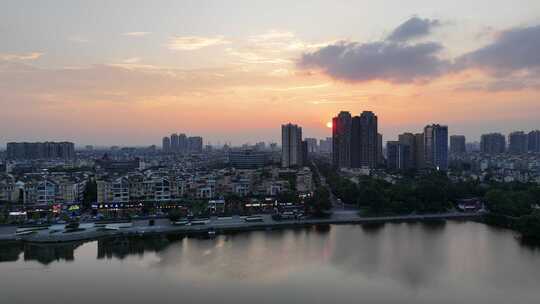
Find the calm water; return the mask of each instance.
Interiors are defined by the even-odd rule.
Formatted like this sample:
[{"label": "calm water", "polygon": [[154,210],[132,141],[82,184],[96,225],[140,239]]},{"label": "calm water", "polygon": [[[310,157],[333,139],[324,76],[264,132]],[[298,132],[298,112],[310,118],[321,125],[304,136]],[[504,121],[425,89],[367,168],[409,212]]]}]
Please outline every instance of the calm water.
[{"label": "calm water", "polygon": [[369,228],[358,226],[336,226],[276,232],[256,232],[222,236],[211,239],[182,238],[171,236],[148,239],[118,239],[66,245],[0,245],[0,302],[8,304],[29,303],[237,303],[501,303],[540,303],[540,250],[522,245],[515,238],[512,232],[488,227],[482,224],[449,222],[437,225],[409,224],[391,224]]}]

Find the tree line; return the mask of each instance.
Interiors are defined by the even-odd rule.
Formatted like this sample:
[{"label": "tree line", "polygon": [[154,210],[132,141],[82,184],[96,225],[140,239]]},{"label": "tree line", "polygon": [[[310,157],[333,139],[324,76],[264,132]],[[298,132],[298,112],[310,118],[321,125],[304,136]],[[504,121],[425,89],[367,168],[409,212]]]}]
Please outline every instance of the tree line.
[{"label": "tree line", "polygon": [[482,182],[478,181],[452,181],[446,173],[436,171],[414,172],[406,172],[392,182],[368,176],[362,176],[355,178],[355,183],[350,179],[339,174],[329,163],[318,161],[317,166],[326,179],[334,194],[346,203],[355,205],[369,215],[382,215],[436,213],[452,210],[459,199],[480,198],[485,204],[489,212],[485,219],[487,223],[509,228],[519,231],[524,238],[540,240],[540,212],[537,207],[540,203],[540,185],[532,183],[499,183],[491,181]]}]

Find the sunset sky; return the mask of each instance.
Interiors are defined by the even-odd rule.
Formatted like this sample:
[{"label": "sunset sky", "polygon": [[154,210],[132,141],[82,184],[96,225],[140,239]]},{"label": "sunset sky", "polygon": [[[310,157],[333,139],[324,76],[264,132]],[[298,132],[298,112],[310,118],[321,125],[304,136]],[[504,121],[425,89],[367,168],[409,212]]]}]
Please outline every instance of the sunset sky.
[{"label": "sunset sky", "polygon": [[472,0],[434,1],[430,0],[328,1],[135,1],[131,0],[103,1],[49,1],[3,0],[0,9],[0,148],[8,141],[70,140],[79,145],[140,145],[159,144],[163,135],[177,132],[203,136],[206,143],[254,143],[262,140],[279,142],[281,123],[293,122],[302,126],[306,137],[323,137],[331,135],[326,123],[341,109],[357,114],[367,109],[379,116],[379,128],[386,142],[404,131],[418,132],[428,123],[448,124],[450,134],[463,134],[476,141],[480,134],[493,131],[507,133],[514,130],[540,129],[540,0]]}]

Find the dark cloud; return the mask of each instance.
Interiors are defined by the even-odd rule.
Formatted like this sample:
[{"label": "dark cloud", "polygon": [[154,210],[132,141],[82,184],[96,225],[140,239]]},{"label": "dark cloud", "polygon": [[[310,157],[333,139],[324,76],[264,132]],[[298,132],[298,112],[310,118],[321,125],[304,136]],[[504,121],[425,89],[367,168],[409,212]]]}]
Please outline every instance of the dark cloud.
[{"label": "dark cloud", "polygon": [[409,19],[396,28],[387,38],[388,41],[403,42],[415,38],[421,37],[429,34],[434,27],[440,26],[440,22],[438,20],[428,19],[422,19],[416,16]]},{"label": "dark cloud", "polygon": [[301,68],[314,68],[321,69],[327,74],[334,78],[347,81],[358,82],[374,80],[382,80],[395,83],[405,83],[431,79],[443,73],[449,67],[449,62],[438,58],[437,54],[443,47],[437,43],[419,43],[413,45],[385,41],[363,44],[351,42],[339,42],[335,44],[329,45],[311,53],[304,53],[297,63]]},{"label": "dark cloud", "polygon": [[468,84],[467,89],[483,90],[495,92],[502,91],[513,91],[527,89],[539,89],[540,75],[540,26],[523,27],[506,30],[496,35],[493,42],[474,51],[462,55],[452,60],[443,59],[437,56],[443,47],[440,43],[432,42],[415,43],[407,40],[428,34],[431,28],[440,24],[438,20],[424,19],[413,17],[394,30],[388,38],[382,41],[369,43],[339,42],[302,55],[298,62],[298,67],[319,69],[328,75],[336,79],[353,82],[361,82],[375,80],[381,80],[394,83],[407,83],[431,79],[448,73],[459,72],[469,69],[481,69],[494,78],[492,81],[486,82],[481,86]]},{"label": "dark cloud", "polygon": [[540,69],[540,26],[511,29],[500,33],[493,43],[472,52],[462,55],[456,59],[455,69],[460,70],[470,68],[477,68],[485,70],[498,76],[506,76],[510,73],[522,70],[527,70],[531,71]]},{"label": "dark cloud", "polygon": [[443,47],[440,43],[431,42],[412,44],[406,42],[412,39],[424,36],[430,33],[432,28],[440,25],[439,20],[427,19],[422,19],[418,17],[412,17],[394,30],[385,40],[371,43],[339,42],[319,49],[311,53],[304,53],[297,63],[301,68],[317,68],[334,78],[347,81],[358,82],[374,80],[382,80],[395,83],[407,83],[422,80],[428,80],[439,75],[448,69],[450,62],[439,58],[437,54]]}]

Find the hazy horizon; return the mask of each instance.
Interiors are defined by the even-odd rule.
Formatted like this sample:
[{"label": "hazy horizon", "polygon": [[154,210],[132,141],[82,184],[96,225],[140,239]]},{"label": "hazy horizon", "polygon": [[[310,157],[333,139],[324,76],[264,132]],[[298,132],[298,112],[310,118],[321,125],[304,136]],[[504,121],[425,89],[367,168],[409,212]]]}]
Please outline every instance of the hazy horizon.
[{"label": "hazy horizon", "polygon": [[450,135],[463,133],[472,143],[483,133],[540,130],[540,2],[531,0],[503,1],[454,1],[434,4],[426,0],[415,0],[404,3],[393,1],[274,1],[270,3],[247,1],[69,1],[41,2],[20,0],[5,2],[0,15],[0,31],[3,40],[0,46],[0,147],[11,141],[67,140],[77,144],[133,146],[160,145],[162,137],[175,133],[203,136],[205,144],[280,142],[280,124],[291,122],[302,125],[304,137],[324,138],[332,134],[325,124],[342,109],[357,114],[366,110],[376,112],[384,141],[396,139],[401,132],[420,132],[426,124],[437,123],[448,125]]}]

